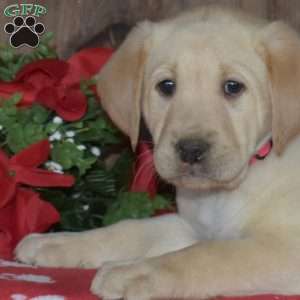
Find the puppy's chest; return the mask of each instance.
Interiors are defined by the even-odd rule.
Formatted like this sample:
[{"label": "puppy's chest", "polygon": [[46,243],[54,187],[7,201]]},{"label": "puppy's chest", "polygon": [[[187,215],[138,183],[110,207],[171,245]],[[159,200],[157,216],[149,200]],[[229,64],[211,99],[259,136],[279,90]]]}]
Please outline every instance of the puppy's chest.
[{"label": "puppy's chest", "polygon": [[[220,197],[216,195],[207,197],[203,200],[198,200],[185,199],[182,201],[178,199],[179,212],[181,216],[189,222],[198,234],[200,239],[214,239],[212,240],[234,239],[240,237],[243,228],[247,218],[247,209],[245,209],[245,204],[238,200],[228,199],[225,197]],[[180,203],[184,201],[186,203]]]}]

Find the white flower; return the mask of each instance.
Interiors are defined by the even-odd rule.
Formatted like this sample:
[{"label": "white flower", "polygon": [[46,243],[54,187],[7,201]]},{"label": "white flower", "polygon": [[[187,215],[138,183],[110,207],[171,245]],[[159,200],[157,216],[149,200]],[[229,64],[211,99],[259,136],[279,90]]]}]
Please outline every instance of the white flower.
[{"label": "white flower", "polygon": [[45,167],[48,169],[50,166],[52,162],[51,161],[47,161],[45,164]]},{"label": "white flower", "polygon": [[58,131],[54,132],[49,138],[50,143],[51,142],[57,140],[61,140],[62,138],[62,134]]},{"label": "white flower", "polygon": [[77,149],[82,151],[86,150],[86,146],[84,145],[79,145],[78,144]]},{"label": "white flower", "polygon": [[72,195],[73,200],[74,199],[76,199],[80,198],[81,194],[82,193],[76,193]]},{"label": "white flower", "polygon": [[83,205],[82,207],[84,211],[90,210],[89,209],[89,205]]},{"label": "white flower", "polygon": [[1,125],[0,126],[0,131],[3,130],[4,127]]},{"label": "white flower", "polygon": [[53,161],[49,161],[45,163],[45,165],[47,169],[56,173],[63,174],[63,167],[59,164]]},{"label": "white flower", "polygon": [[73,138],[69,138],[65,141],[72,143],[74,143],[75,142]]},{"label": "white flower", "polygon": [[65,133],[67,137],[71,138],[75,136],[75,132],[70,130],[71,131],[68,131]]},{"label": "white flower", "polygon": [[63,119],[60,117],[57,116],[53,118],[52,122],[55,124],[62,124],[63,123]]},{"label": "white flower", "polygon": [[92,147],[90,151],[91,151],[91,152],[94,156],[99,157],[101,155],[101,151],[100,148],[93,146],[95,147]]}]

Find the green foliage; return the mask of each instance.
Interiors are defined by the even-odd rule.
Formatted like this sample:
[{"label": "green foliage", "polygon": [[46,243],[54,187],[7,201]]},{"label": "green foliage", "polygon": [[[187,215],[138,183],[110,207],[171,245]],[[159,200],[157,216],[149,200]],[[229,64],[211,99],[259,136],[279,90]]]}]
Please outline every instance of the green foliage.
[{"label": "green foliage", "polygon": [[67,141],[63,141],[62,143],[57,143],[53,148],[51,152],[51,154],[52,160],[58,163],[62,166],[64,170],[69,170],[73,167],[77,167],[79,170],[79,174],[81,175],[85,174],[88,169],[96,162],[97,158],[90,155],[86,156],[88,157],[83,157],[85,156],[83,151],[79,150],[75,144],[71,142]]},{"label": "green foliage", "polygon": [[114,204],[109,207],[106,214],[103,219],[103,225],[110,225],[124,219],[128,219],[132,218],[136,219],[145,218],[154,215],[156,211],[171,208],[170,202],[165,198],[161,196],[157,196],[151,199],[147,193],[136,193],[124,192],[119,194],[117,199]]},{"label": "green foliage", "polygon": [[[17,107],[23,95],[17,93],[10,98],[0,102],[0,146],[9,156],[17,153],[34,143],[44,139],[49,139],[51,143],[51,151],[48,162],[42,167],[65,172],[72,174],[76,179],[74,187],[69,188],[36,188],[35,190],[41,194],[42,198],[52,203],[61,214],[61,222],[54,227],[56,231],[62,230],[79,231],[106,225],[128,218],[140,218],[152,216],[157,210],[169,208],[171,201],[166,197],[158,196],[151,200],[146,193],[132,193],[128,192],[132,176],[134,157],[127,139],[120,132],[108,119],[91,87],[95,84],[95,79],[81,81],[81,89],[87,98],[88,104],[88,110],[83,118],[75,122],[55,121],[57,117],[54,112],[38,104],[34,104],[30,107]],[[12,48],[7,46],[0,46],[0,80],[10,81],[14,79],[17,72],[26,64],[41,58],[56,58],[56,53],[50,45],[52,34],[45,34],[39,46],[32,52],[28,54],[16,54]],[[58,163],[60,170],[55,169]]]},{"label": "green foliage", "polygon": [[[32,144],[42,140],[48,138],[52,141],[51,160],[61,165],[64,170],[78,171],[80,176],[85,174],[98,159],[91,151],[94,146],[99,149],[122,143],[122,136],[118,130],[114,128],[103,112],[96,100],[95,95],[90,93],[91,97],[88,98],[89,104],[89,108],[87,114],[89,117],[73,123],[71,122],[54,123],[55,113],[37,104],[30,107],[22,108],[17,107],[18,103],[21,99],[21,95],[17,94],[3,102],[3,104],[0,109],[0,123],[6,135],[6,139],[2,143],[7,144],[9,152],[14,154],[19,152]],[[80,146],[86,148],[80,150]],[[95,109],[96,104],[99,108]]]},{"label": "green foliage", "polygon": [[32,144],[41,140],[45,139],[47,136],[42,124],[41,120],[44,115],[49,113],[43,107],[36,105],[33,106],[32,109],[25,109],[17,108],[17,104],[21,99],[21,94],[15,94],[12,98],[4,102],[0,109],[0,124],[3,128],[6,133],[6,142],[8,146],[11,153],[17,153]]},{"label": "green foliage", "polygon": [[17,54],[14,48],[6,45],[0,45],[0,80],[6,81],[10,81],[14,79],[18,71],[25,65],[39,59],[48,58],[56,58],[57,55],[53,47],[50,46],[53,37],[53,33],[45,33],[41,39],[38,47],[34,49],[31,53],[25,54]]}]

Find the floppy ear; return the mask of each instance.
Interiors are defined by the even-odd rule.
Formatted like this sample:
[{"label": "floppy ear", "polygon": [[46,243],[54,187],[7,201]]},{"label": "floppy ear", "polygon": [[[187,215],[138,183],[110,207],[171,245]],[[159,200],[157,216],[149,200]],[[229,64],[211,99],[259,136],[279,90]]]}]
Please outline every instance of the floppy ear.
[{"label": "floppy ear", "polygon": [[300,39],[297,33],[287,25],[281,22],[275,22],[270,24],[263,30],[260,41],[263,43],[264,54],[269,71],[271,82],[272,118],[272,132],[274,147],[277,154],[281,154],[286,146],[294,137],[300,133]]},{"label": "floppy ear", "polygon": [[151,23],[146,21],[138,25],[132,31],[120,47],[102,69],[100,73],[97,77],[97,89],[100,96],[102,105],[116,125],[130,137],[132,146],[134,149],[137,143],[139,132],[139,125],[141,117],[141,102],[143,81],[144,69],[148,53],[150,36],[152,31],[152,27]]}]

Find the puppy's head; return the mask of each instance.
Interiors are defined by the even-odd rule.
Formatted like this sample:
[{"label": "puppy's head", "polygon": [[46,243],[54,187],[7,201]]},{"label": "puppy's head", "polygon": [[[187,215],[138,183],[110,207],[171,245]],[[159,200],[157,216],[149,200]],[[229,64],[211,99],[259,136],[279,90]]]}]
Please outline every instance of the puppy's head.
[{"label": "puppy's head", "polygon": [[131,137],[132,147],[136,146],[139,130],[139,124],[142,114],[153,137],[155,166],[159,174],[166,180],[176,185],[194,189],[233,188],[239,184],[247,172],[249,161],[264,140],[272,136],[275,150],[279,155],[291,139],[300,132],[300,41],[296,33],[286,25],[278,22],[270,24],[223,12],[201,11],[156,24],[145,22],[136,27],[99,74],[98,88],[104,107],[118,126]]}]

